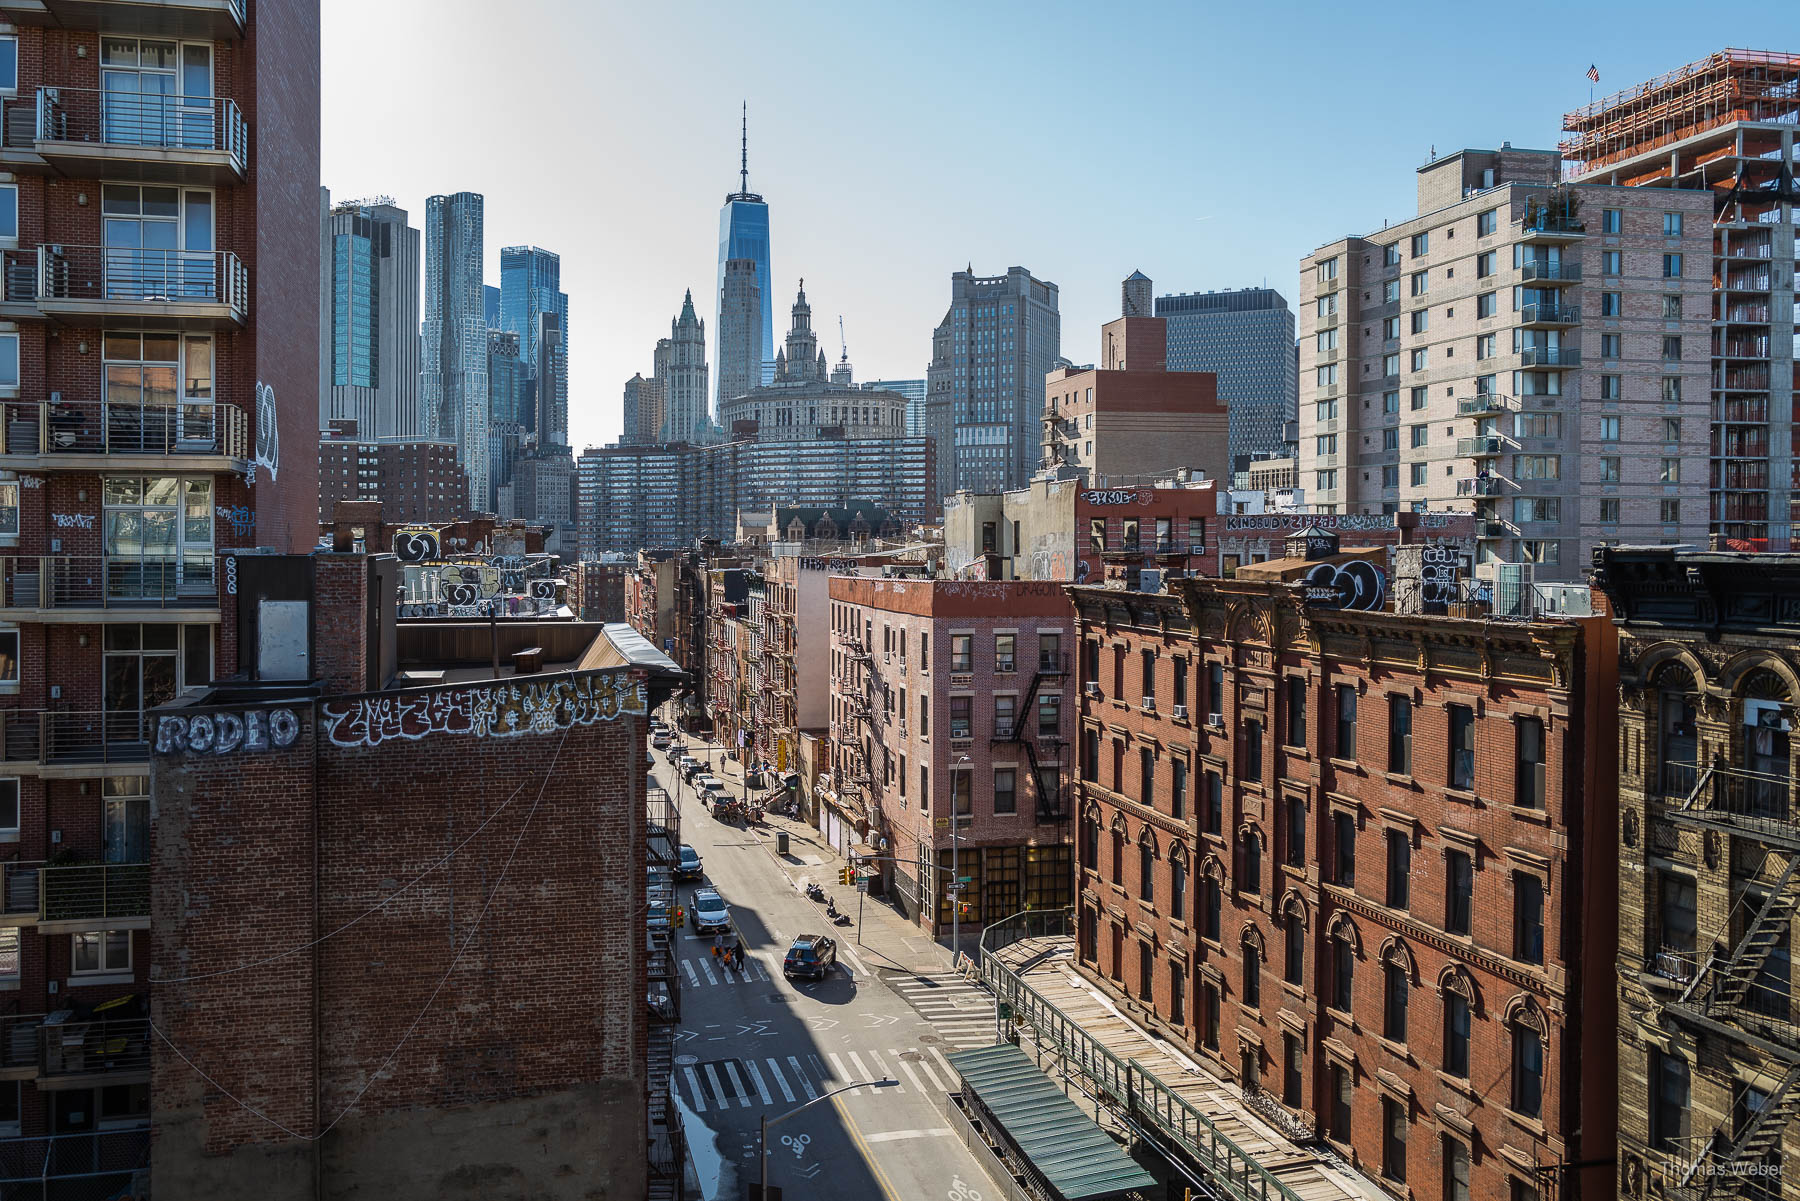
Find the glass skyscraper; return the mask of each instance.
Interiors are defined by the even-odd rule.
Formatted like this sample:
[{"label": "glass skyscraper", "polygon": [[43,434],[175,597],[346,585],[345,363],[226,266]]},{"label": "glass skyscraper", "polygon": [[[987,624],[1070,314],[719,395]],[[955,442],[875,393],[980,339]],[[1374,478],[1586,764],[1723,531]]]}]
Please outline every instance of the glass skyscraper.
[{"label": "glass skyscraper", "polygon": [[[759,380],[762,387],[772,383],[774,376],[773,312],[770,261],[770,231],[768,207],[763,198],[748,190],[746,122],[740,169],[740,189],[727,197],[721,210],[717,289],[720,320],[715,322],[715,336],[723,338],[723,304],[727,261],[746,258],[756,263],[755,280],[761,296],[760,361],[749,377]],[[719,381],[737,377],[724,361],[727,348],[721,342],[716,348],[714,360]],[[715,412],[717,401],[730,398],[715,397]]]},{"label": "glass skyscraper", "polygon": [[383,196],[332,203],[328,189],[321,188],[321,235],[319,423],[322,430],[339,421],[355,420],[360,438],[416,437],[419,431],[420,337],[420,232],[408,224],[408,214]]},{"label": "glass skyscraper", "polygon": [[427,198],[424,345],[421,385],[422,430],[424,437],[455,441],[459,462],[468,476],[470,504],[484,504],[489,482],[487,336],[482,263],[484,204],[482,195],[464,192]]},{"label": "glass skyscraper", "polygon": [[[499,329],[519,335],[519,354],[531,383],[531,392],[544,394],[533,405],[534,413],[540,410],[552,417],[561,413],[566,424],[567,400],[566,335],[569,299],[560,289],[560,256],[535,246],[514,246],[501,249],[501,271]],[[548,313],[556,317],[550,328],[565,330],[565,337],[547,358],[548,379],[540,379],[539,335],[542,315]],[[541,445],[566,442],[566,430],[540,429],[535,415],[527,425]]]}]

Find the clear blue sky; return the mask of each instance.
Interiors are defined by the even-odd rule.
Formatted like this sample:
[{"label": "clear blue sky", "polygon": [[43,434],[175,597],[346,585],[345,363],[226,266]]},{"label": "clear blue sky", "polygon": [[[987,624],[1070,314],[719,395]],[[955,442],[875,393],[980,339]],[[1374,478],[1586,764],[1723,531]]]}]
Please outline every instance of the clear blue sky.
[{"label": "clear blue sky", "polygon": [[618,436],[623,381],[643,370],[690,286],[712,339],[719,203],[736,186],[739,100],[749,101],[751,185],[770,201],[778,344],[800,276],[833,361],[840,313],[859,378],[922,376],[953,269],[1023,266],[1060,286],[1064,353],[1080,362],[1096,357],[1099,324],[1117,314],[1119,280],[1140,268],[1166,293],[1269,283],[1294,301],[1298,259],[1315,246],[1414,212],[1414,172],[1434,147],[1555,145],[1563,112],[1589,100],[1588,64],[1598,64],[1601,96],[1725,47],[1800,49],[1800,23],[1741,7],[1697,23],[1694,4],[1647,0],[1623,6],[1522,1],[1468,12],[1458,3],[933,3],[823,5],[603,0],[323,0],[323,179],[336,196],[391,193],[420,220],[426,195],[467,189],[485,193],[489,282],[498,283],[498,247],[531,242],[559,252],[571,309],[571,427],[576,448]]}]

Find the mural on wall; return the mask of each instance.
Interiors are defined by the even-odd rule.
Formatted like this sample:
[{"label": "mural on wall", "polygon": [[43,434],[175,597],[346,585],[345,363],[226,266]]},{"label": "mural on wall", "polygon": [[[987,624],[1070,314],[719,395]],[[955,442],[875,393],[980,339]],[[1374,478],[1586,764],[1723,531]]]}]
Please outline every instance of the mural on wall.
[{"label": "mural on wall", "polygon": [[1381,609],[1385,588],[1385,573],[1380,568],[1363,560],[1340,564],[1323,562],[1314,567],[1299,581],[1304,603],[1318,607],[1370,611]]},{"label": "mural on wall", "polygon": [[465,687],[320,702],[320,727],[331,744],[341,747],[373,747],[392,740],[417,740],[433,734],[469,734],[479,737],[509,737],[532,733],[542,734],[648,712],[646,684],[618,670],[521,684],[507,681]]}]

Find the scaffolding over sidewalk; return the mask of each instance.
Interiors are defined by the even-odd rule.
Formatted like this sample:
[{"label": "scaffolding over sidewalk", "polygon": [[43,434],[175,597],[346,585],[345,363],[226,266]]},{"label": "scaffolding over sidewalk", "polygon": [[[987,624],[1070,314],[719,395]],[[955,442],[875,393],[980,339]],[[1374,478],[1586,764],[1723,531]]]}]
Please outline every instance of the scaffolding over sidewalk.
[{"label": "scaffolding over sidewalk", "polygon": [[1372,1201],[1385,1195],[1364,1179],[1328,1161],[1321,1151],[1290,1139],[1251,1107],[1235,1086],[1189,1066],[1116,1010],[1070,967],[1074,946],[1068,909],[1021,914],[989,927],[983,936],[982,981],[1030,1031],[1038,1048],[1090,1082],[1095,1091],[1132,1123],[1151,1132],[1202,1176],[1219,1195],[1235,1201]]}]

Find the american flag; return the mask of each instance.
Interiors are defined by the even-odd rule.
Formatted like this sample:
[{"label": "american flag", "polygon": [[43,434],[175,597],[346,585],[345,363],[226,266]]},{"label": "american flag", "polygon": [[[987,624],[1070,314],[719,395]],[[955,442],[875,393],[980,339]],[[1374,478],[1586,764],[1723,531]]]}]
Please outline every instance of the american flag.
[{"label": "american flag", "polygon": [[1599,73],[1596,65],[1591,64],[1586,73],[1586,77],[1592,82],[1596,84],[1599,80]]}]

